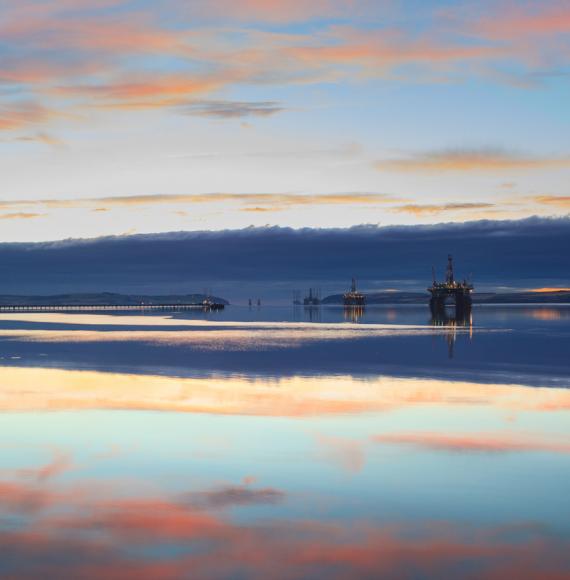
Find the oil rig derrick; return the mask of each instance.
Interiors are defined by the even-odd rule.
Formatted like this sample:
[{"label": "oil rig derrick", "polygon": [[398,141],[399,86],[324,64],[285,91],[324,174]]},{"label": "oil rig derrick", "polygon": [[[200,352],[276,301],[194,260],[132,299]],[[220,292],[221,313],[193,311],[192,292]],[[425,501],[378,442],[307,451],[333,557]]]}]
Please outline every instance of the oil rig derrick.
[{"label": "oil rig derrick", "polygon": [[321,305],[321,293],[319,289],[310,288],[308,295],[304,297],[303,301],[303,305],[307,307],[312,307]]},{"label": "oil rig derrick", "polygon": [[473,285],[466,280],[460,282],[455,279],[453,264],[453,258],[449,254],[446,271],[445,282],[438,282],[433,271],[433,283],[427,290],[431,293],[430,306],[431,310],[436,313],[445,309],[446,302],[452,300],[455,305],[456,314],[460,316],[471,308],[472,300]]},{"label": "oil rig derrick", "polygon": [[366,300],[365,295],[357,290],[356,279],[352,277],[351,289],[347,292],[343,294],[343,300],[344,306],[353,306],[364,307]]}]

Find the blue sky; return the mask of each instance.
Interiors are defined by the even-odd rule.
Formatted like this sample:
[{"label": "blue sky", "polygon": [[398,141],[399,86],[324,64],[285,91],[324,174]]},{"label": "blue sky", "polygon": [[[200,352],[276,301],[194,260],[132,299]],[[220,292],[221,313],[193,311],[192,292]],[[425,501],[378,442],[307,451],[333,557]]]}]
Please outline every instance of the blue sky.
[{"label": "blue sky", "polygon": [[236,228],[270,225],[298,227],[348,227],[362,223],[411,224],[566,215],[570,206],[569,84],[570,10],[563,1],[417,2],[413,1],[321,0],[309,2],[294,0],[143,1],[139,0],[32,0],[18,4],[0,0],[3,20],[0,26],[0,167],[3,177],[0,195],[1,241],[37,241],[119,234]]}]

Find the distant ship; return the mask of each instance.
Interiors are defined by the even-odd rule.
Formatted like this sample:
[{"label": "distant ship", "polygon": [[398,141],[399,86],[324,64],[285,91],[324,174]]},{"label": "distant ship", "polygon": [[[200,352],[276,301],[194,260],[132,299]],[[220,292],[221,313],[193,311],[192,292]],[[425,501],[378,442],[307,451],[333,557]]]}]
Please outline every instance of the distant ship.
[{"label": "distant ship", "polygon": [[352,277],[352,282],[350,291],[346,292],[343,296],[343,300],[344,306],[364,306],[366,301],[365,295],[357,290],[356,279]]}]

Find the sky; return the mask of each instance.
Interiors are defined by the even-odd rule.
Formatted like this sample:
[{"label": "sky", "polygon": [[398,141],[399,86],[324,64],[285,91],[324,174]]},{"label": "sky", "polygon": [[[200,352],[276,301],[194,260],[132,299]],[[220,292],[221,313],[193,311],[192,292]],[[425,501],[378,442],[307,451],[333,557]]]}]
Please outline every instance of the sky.
[{"label": "sky", "polygon": [[570,207],[570,106],[570,3],[562,0],[521,1],[339,0],[0,0],[0,242],[26,242],[159,232],[239,229],[254,226],[346,228],[358,225],[426,224],[480,220],[517,220],[533,216],[566,216]]}]

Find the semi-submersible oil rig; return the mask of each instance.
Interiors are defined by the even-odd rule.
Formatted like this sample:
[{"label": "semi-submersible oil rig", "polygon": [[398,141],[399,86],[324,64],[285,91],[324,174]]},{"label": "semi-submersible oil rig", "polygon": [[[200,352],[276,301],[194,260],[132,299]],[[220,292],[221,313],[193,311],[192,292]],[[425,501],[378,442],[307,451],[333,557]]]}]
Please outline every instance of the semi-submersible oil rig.
[{"label": "semi-submersible oil rig", "polygon": [[435,276],[435,270],[433,270],[433,285],[426,290],[431,293],[430,306],[433,314],[445,310],[446,303],[451,300],[455,305],[456,315],[460,316],[470,310],[472,302],[471,294],[474,288],[472,284],[466,280],[459,282],[455,280],[452,255],[448,255],[448,261],[445,282],[437,282]]},{"label": "semi-submersible oil rig", "polygon": [[344,306],[355,307],[362,307],[366,304],[366,299],[365,295],[357,290],[356,283],[356,279],[352,277],[351,289],[347,292],[343,294],[343,300]]}]

